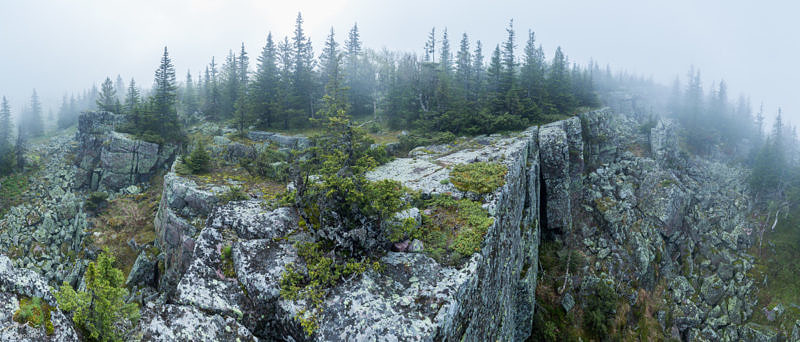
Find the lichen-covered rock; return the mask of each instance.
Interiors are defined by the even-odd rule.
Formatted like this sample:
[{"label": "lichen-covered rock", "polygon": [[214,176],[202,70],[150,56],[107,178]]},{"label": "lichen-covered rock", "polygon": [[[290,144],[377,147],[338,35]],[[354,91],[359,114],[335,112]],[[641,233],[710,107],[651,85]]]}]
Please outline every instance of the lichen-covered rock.
[{"label": "lichen-covered rock", "polygon": [[751,322],[744,325],[740,330],[740,334],[742,338],[742,341],[751,342],[775,342],[779,341],[779,334],[772,328],[754,323]]},{"label": "lichen-covered rock", "polygon": [[259,131],[250,131],[248,134],[248,138],[255,141],[265,141],[272,142],[280,146],[295,149],[302,149],[307,147],[310,145],[310,141],[307,137],[301,136],[288,136],[278,133]]},{"label": "lichen-covered rock", "polygon": [[197,238],[194,250],[192,263],[181,279],[176,289],[175,302],[179,304],[190,305],[207,312],[218,313],[227,316],[243,318],[243,305],[245,297],[235,276],[226,276],[223,271],[221,258],[224,241],[221,232],[212,228],[205,228]]},{"label": "lichen-covered rock", "polygon": [[116,127],[124,122],[125,117],[106,112],[87,112],[80,116],[76,139],[79,143],[78,154],[81,158],[76,161],[78,168],[76,176],[76,187],[81,188],[87,188],[91,190],[109,191],[118,191],[130,185],[148,181],[158,170],[165,169],[174,158],[177,148],[171,145],[151,143],[136,139],[128,135],[113,131]]},{"label": "lichen-covered rock", "polygon": [[[0,341],[79,341],[71,320],[58,309],[56,301],[49,289],[47,282],[35,272],[27,269],[15,268],[9,258],[0,254]],[[25,297],[29,298],[36,297],[41,298],[53,307],[50,319],[53,325],[53,334],[48,334],[43,326],[35,328],[26,324],[17,323],[13,319],[14,313],[19,310],[19,299]]]},{"label": "lichen-covered rock", "polygon": [[126,286],[156,286],[155,282],[156,278],[156,261],[152,256],[148,255],[147,251],[142,251],[137,257],[130,271],[126,280]]},{"label": "lichen-covered rock", "polygon": [[139,323],[143,325],[140,329],[141,341],[161,341],[165,342],[180,341],[238,341],[245,342],[258,340],[251,332],[233,318],[205,312],[195,307],[191,306],[167,304],[158,307],[152,306],[145,308]]},{"label": "lichen-covered rock", "polygon": [[413,253],[390,253],[380,260],[383,266],[381,273],[369,270],[356,280],[336,287],[325,301],[325,308],[314,340],[323,341],[373,340],[377,338],[389,341],[430,341],[442,338],[440,327],[448,323],[455,308],[458,290],[470,277],[466,270],[460,271],[441,266],[425,255]]},{"label": "lichen-covered rock", "polygon": [[547,220],[546,225],[547,229],[558,232],[569,229],[572,223],[571,214],[569,163],[569,146],[566,133],[563,126],[559,121],[541,127],[539,133],[540,163],[544,189],[547,212],[546,213]]},{"label": "lichen-covered rock", "polygon": [[678,160],[679,154],[679,149],[678,134],[675,123],[667,119],[660,119],[654,128],[652,128],[650,132],[650,138],[651,152],[654,159],[661,164],[668,165]]},{"label": "lichen-covered rock", "polygon": [[297,216],[293,209],[284,207],[273,210],[266,210],[264,202],[256,200],[246,201],[226,204],[215,209],[214,213],[210,216],[208,225],[216,229],[233,229],[241,239],[270,239],[284,236],[297,228]]}]

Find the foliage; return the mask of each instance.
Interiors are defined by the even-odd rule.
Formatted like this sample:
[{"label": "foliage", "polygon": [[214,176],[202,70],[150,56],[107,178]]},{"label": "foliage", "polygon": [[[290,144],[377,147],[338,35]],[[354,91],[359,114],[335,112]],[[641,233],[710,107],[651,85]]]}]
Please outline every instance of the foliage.
[{"label": "foliage", "polygon": [[287,163],[289,159],[288,155],[277,150],[266,148],[259,152],[254,160],[245,159],[241,161],[242,166],[253,176],[257,176],[276,181],[286,181],[289,176],[289,164]]},{"label": "foliage", "polygon": [[505,184],[505,176],[508,171],[506,166],[500,163],[488,162],[477,162],[473,163],[455,165],[450,173],[450,182],[458,189],[462,191],[468,191],[480,194],[490,193],[499,187]]},{"label": "foliage", "polygon": [[122,271],[113,267],[115,258],[106,251],[100,254],[95,262],[89,263],[84,276],[87,291],[76,291],[65,281],[56,295],[60,309],[73,313],[73,320],[77,327],[84,331],[85,337],[92,341],[121,341],[124,333],[121,329],[128,322],[139,318],[139,309],[135,303],[124,303],[128,292],[124,285],[125,279]]},{"label": "foliage", "polygon": [[29,298],[25,297],[20,299],[19,304],[19,309],[13,314],[13,320],[22,324],[28,324],[33,327],[36,328],[44,326],[47,335],[52,335],[54,332],[54,328],[51,319],[51,312],[53,308],[49,306],[47,302],[38,297]]},{"label": "foliage", "polygon": [[232,246],[228,245],[222,247],[220,251],[221,266],[221,270],[224,276],[228,278],[232,278],[236,277],[235,269],[233,263],[232,250]]},{"label": "foliage", "polygon": [[85,203],[86,210],[94,211],[99,209],[103,207],[106,203],[106,201],[109,195],[105,192],[95,191],[90,193]]},{"label": "foliage", "polygon": [[[322,243],[299,242],[294,245],[305,264],[305,270],[292,264],[288,265],[282,275],[280,282],[280,296],[287,300],[301,300],[306,302],[311,310],[302,310],[296,317],[303,327],[306,334],[310,336],[317,329],[319,316],[325,298],[330,288],[334,287],[342,278],[364,273],[370,265],[366,260],[359,261],[352,259],[341,261],[329,256],[330,247]],[[378,268],[378,263],[372,263],[371,267]]]},{"label": "foliage", "polygon": [[28,188],[28,177],[24,174],[11,174],[11,175],[0,178],[0,218],[2,218],[7,210],[14,206],[19,204],[23,200],[23,196]]},{"label": "foliage", "polygon": [[243,190],[241,186],[232,186],[229,190],[222,194],[219,198],[221,203],[225,203],[235,201],[241,201],[246,200],[250,198]]},{"label": "foliage", "polygon": [[424,243],[426,253],[441,263],[452,265],[458,264],[479,250],[485,234],[494,221],[480,203],[467,199],[456,200],[449,196],[443,195],[438,195],[425,202],[425,207],[430,209],[431,215],[423,215],[423,223],[420,232],[415,232],[410,235],[420,234]]},{"label": "foliage", "polygon": [[593,294],[589,296],[584,315],[584,324],[593,335],[597,337],[607,336],[609,331],[609,324],[617,305],[618,296],[612,287],[607,284],[603,281],[598,281],[593,290]]},{"label": "foliage", "polygon": [[205,173],[209,171],[211,167],[211,159],[206,149],[205,144],[203,140],[199,140],[195,147],[189,155],[184,157],[181,163],[186,166],[191,173],[194,174]]},{"label": "foliage", "polygon": [[[326,117],[327,132],[313,138],[313,147],[306,152],[311,158],[293,167],[293,179],[296,189],[295,204],[304,220],[312,224],[314,231],[327,238],[336,240],[340,248],[359,253],[373,249],[382,234],[382,222],[406,206],[400,199],[404,192],[399,182],[387,180],[372,182],[366,179],[364,173],[378,164],[371,152],[372,140],[340,110],[336,115]],[[365,229],[366,235],[349,233],[355,229]],[[313,171],[314,180],[310,180]]]}]

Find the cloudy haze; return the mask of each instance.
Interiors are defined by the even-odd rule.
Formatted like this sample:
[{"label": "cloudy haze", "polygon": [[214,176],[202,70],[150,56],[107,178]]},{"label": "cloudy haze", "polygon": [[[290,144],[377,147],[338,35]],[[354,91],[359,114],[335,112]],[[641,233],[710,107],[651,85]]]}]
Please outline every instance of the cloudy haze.
[{"label": "cloudy haze", "polygon": [[526,29],[533,29],[548,55],[560,44],[572,61],[583,64],[593,59],[604,65],[648,76],[669,85],[677,74],[683,76],[691,64],[701,69],[705,88],[722,77],[728,82],[732,100],[742,92],[751,95],[754,110],[762,100],[770,116],[781,106],[794,123],[800,122],[800,70],[797,66],[800,53],[800,27],[795,18],[800,7],[791,1],[660,1],[538,1],[477,1],[467,2],[335,0],[319,1],[212,1],[208,0],[162,1],[36,1],[2,0],[0,6],[0,95],[8,95],[15,111],[27,100],[33,87],[38,90],[48,106],[55,111],[62,95],[98,84],[107,76],[121,75],[128,82],[132,76],[141,85],[149,86],[164,45],[168,46],[181,80],[189,68],[195,75],[214,56],[220,59],[243,42],[252,58],[259,53],[270,30],[277,38],[290,34],[298,11],[302,12],[317,53],[331,26],[335,27],[338,42],[344,41],[344,33],[357,21],[366,47],[421,52],[430,27],[447,28],[454,47],[463,32],[491,47],[504,39],[506,25],[513,17],[518,36],[517,46],[523,46]]}]

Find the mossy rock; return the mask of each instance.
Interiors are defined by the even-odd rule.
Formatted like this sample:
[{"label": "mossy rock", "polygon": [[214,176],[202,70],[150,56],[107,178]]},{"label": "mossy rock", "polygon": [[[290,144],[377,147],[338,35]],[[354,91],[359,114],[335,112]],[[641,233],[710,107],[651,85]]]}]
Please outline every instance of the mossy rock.
[{"label": "mossy rock", "polygon": [[505,177],[508,171],[507,167],[503,164],[491,162],[477,162],[473,163],[455,165],[450,173],[449,181],[459,190],[473,192],[479,194],[486,194],[494,191],[505,184]]}]

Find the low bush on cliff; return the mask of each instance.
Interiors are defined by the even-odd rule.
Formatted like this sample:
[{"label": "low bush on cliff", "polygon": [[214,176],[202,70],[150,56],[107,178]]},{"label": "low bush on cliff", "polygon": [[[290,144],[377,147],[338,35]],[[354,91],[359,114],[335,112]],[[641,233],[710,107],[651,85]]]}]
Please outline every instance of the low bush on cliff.
[{"label": "low bush on cliff", "polygon": [[506,166],[498,163],[490,162],[477,162],[473,163],[455,165],[450,173],[450,181],[458,190],[473,192],[479,194],[485,194],[490,193],[499,187],[505,184],[505,176],[508,171]]},{"label": "low bush on cliff", "polygon": [[286,181],[289,176],[289,164],[287,163],[289,159],[288,155],[277,150],[267,148],[260,152],[259,152],[255,159],[243,159],[241,162],[242,167],[246,169],[249,174],[253,176],[262,177],[270,180],[279,181]]},{"label": "low bush on cliff", "polygon": [[76,291],[65,281],[56,295],[59,307],[63,310],[72,313],[72,318],[76,326],[83,331],[85,337],[91,341],[121,341],[124,334],[123,327],[129,327],[131,322],[139,318],[139,309],[135,303],[125,303],[124,299],[128,294],[125,284],[125,279],[122,271],[113,267],[115,259],[107,250],[100,254],[95,262],[89,263],[84,276],[86,287],[86,291]]},{"label": "low bush on cliff", "polygon": [[326,118],[326,132],[312,139],[312,147],[304,151],[304,158],[292,160],[291,177],[295,190],[287,194],[286,199],[297,208],[300,218],[299,227],[316,238],[316,242],[295,244],[299,254],[306,267],[288,266],[281,278],[281,297],[288,300],[303,300],[307,306],[295,316],[309,336],[316,330],[323,302],[330,288],[334,287],[342,278],[364,272],[368,265],[373,265],[386,236],[382,230],[385,221],[407,206],[402,199],[405,192],[399,182],[386,180],[374,182],[367,179],[365,173],[379,164],[382,155],[371,147],[373,140],[359,127],[351,122],[342,110]]},{"label": "low bush on cliff", "polygon": [[185,167],[190,173],[195,174],[205,173],[209,171],[211,167],[211,159],[206,149],[205,144],[201,139],[189,155],[182,158],[182,163]]}]

